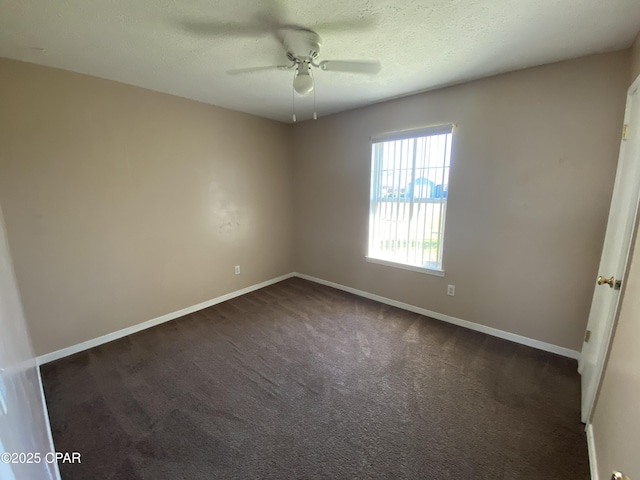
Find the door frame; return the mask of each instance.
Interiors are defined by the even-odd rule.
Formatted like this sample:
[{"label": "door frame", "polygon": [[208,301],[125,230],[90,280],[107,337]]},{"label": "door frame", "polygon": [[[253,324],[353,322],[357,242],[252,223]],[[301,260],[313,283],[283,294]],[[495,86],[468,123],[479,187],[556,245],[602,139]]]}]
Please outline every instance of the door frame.
[{"label": "door frame", "polygon": [[[631,213],[633,226],[630,235],[630,241],[629,248],[626,253],[626,258],[624,264],[624,271],[622,275],[622,287],[617,299],[611,319],[605,327],[603,336],[601,341],[602,345],[601,353],[596,360],[595,368],[596,372],[595,376],[596,378],[595,391],[591,402],[588,406],[586,412],[582,412],[583,420],[587,427],[591,422],[595,405],[596,405],[602,384],[606,365],[609,355],[614,331],[617,324],[620,312],[620,306],[626,290],[626,282],[628,274],[628,268],[632,256],[633,242],[637,235],[638,229],[638,217],[640,194],[640,185],[638,185],[635,195],[636,199],[636,206]],[[629,125],[631,112],[630,101],[631,96],[635,94],[639,96],[634,100],[640,103],[640,75],[637,76],[627,91],[623,125]],[[618,160],[616,167],[617,170],[618,166],[626,151],[626,140],[621,138]],[[578,363],[578,371],[582,374],[584,365],[581,351]],[[631,126],[634,130],[635,134],[640,136],[640,121],[636,124]],[[616,184],[618,177],[618,171],[616,173]],[[636,161],[640,162],[640,155]],[[613,191],[611,197],[613,201]]]}]

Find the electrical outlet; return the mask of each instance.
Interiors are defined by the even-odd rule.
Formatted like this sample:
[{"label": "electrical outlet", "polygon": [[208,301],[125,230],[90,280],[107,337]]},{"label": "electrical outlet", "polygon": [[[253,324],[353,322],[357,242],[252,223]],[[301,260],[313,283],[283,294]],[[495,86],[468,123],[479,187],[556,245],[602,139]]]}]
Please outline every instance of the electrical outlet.
[{"label": "electrical outlet", "polygon": [[240,274],[241,272],[240,267],[241,266],[237,265],[234,270],[236,275]]},{"label": "electrical outlet", "polygon": [[447,290],[447,295],[452,296],[456,295],[455,294],[455,285],[448,285]]}]

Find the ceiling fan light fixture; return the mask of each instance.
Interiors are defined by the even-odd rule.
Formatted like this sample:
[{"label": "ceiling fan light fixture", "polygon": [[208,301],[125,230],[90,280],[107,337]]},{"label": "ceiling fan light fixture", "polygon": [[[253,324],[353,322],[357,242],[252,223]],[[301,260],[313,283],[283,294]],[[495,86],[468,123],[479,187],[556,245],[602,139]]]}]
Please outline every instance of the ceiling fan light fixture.
[{"label": "ceiling fan light fixture", "polygon": [[298,72],[293,81],[293,85],[294,89],[298,94],[303,95],[307,95],[313,91],[314,85],[313,79],[308,72],[304,73],[300,73]]}]

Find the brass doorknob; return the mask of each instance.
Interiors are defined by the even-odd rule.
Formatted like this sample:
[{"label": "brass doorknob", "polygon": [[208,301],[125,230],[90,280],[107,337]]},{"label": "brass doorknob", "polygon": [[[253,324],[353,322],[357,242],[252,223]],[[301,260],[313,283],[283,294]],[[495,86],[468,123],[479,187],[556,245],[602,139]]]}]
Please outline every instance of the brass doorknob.
[{"label": "brass doorknob", "polygon": [[630,480],[630,478],[622,473],[617,471],[614,471],[612,474],[611,480]]},{"label": "brass doorknob", "polygon": [[615,279],[613,276],[608,279],[603,276],[598,276],[597,282],[599,286],[600,285],[609,284],[610,288],[614,288],[615,283]]}]

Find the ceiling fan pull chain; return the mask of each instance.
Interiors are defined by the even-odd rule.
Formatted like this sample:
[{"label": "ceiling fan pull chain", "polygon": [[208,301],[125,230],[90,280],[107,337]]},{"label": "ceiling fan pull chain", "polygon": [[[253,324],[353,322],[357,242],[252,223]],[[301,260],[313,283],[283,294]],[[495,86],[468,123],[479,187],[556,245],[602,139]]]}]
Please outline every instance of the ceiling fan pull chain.
[{"label": "ceiling fan pull chain", "polygon": [[292,119],[294,123],[297,121],[296,115],[295,112],[295,92],[293,88],[292,89]]},{"label": "ceiling fan pull chain", "polygon": [[315,80],[314,75],[311,69],[309,69],[311,77],[312,77],[314,85],[313,94],[313,119],[316,120],[317,120],[316,106],[316,95]]}]

